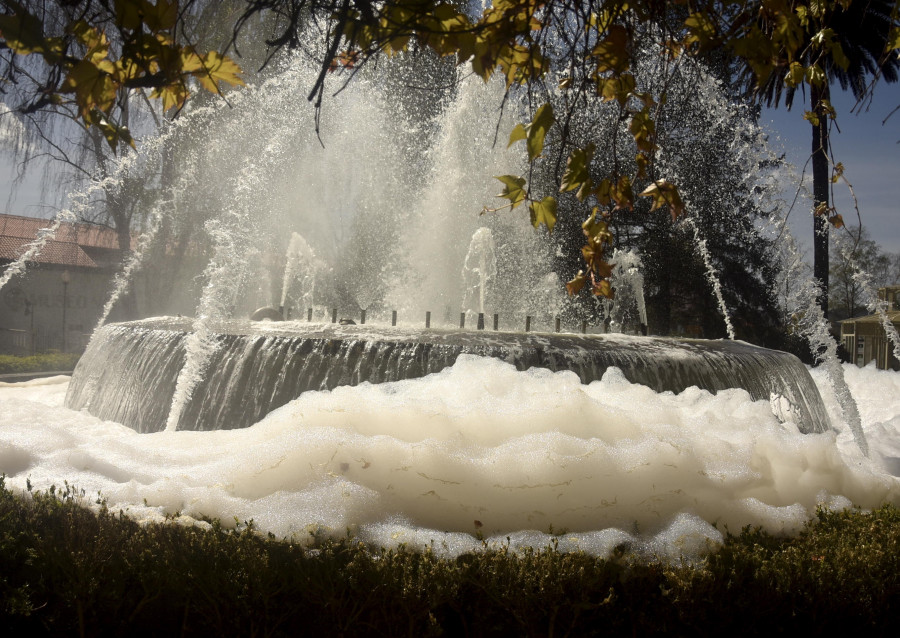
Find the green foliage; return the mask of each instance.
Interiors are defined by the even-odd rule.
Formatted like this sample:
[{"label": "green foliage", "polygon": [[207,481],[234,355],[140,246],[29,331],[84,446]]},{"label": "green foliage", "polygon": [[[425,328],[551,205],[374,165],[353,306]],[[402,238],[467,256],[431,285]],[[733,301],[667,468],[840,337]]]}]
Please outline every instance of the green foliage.
[{"label": "green foliage", "polygon": [[0,374],[54,371],[66,371],[73,370],[81,354],[53,352],[38,355],[24,357],[9,355],[0,355]]},{"label": "green foliage", "polygon": [[[558,551],[553,547],[515,552],[503,547],[445,559],[433,551],[371,549],[353,540],[316,538],[310,548],[260,535],[249,522],[228,530],[216,521],[205,529],[171,523],[141,525],[66,484],[63,489],[14,495],[0,477],[0,622],[9,635],[393,635],[622,635],[723,633],[754,636],[766,632],[816,634],[852,628],[873,635],[892,633],[900,599],[900,511],[889,506],[872,512],[819,512],[818,519],[795,538],[780,538],[749,528],[728,537],[720,549],[697,564],[672,564],[637,558],[623,545],[608,559]],[[91,500],[96,513],[83,506]]]}]

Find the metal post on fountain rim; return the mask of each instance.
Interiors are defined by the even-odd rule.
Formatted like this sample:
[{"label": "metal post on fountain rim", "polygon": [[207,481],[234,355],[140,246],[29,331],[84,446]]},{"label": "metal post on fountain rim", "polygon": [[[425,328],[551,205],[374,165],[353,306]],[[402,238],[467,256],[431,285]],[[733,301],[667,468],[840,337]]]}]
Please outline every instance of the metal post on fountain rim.
[{"label": "metal post on fountain rim", "polygon": [[460,326],[459,324],[460,329],[464,329],[465,327],[465,312],[461,312],[460,315]]},{"label": "metal post on fountain rim", "polygon": [[525,328],[525,332],[530,332],[531,328],[531,321],[532,317],[530,316],[526,316]]},{"label": "metal post on fountain rim", "polygon": [[555,319],[555,332],[559,334],[561,327],[561,321],[560,317],[557,316]]},{"label": "metal post on fountain rim", "polygon": [[494,331],[498,331],[499,321],[499,314],[495,313],[493,316],[493,329]]},{"label": "metal post on fountain rim", "polygon": [[584,320],[582,322],[582,328],[581,330],[582,334],[586,334],[587,328],[587,322],[588,321]]},{"label": "metal post on fountain rim", "polygon": [[485,326],[484,317],[484,313],[482,312],[478,314],[477,325],[477,329],[480,330],[484,330]]},{"label": "metal post on fountain rim", "polygon": [[333,308],[332,311],[332,319],[331,323],[336,323],[337,321],[337,312],[338,312],[337,308]]},{"label": "metal post on fountain rim", "polygon": [[312,307],[309,307],[307,313],[307,321],[310,322],[312,321],[313,309]]},{"label": "metal post on fountain rim", "polygon": [[364,325],[366,322],[366,309],[361,309],[361,325]]},{"label": "metal post on fountain rim", "polygon": [[426,311],[425,327],[430,329],[431,321],[431,311]]},{"label": "metal post on fountain rim", "polygon": [[396,327],[397,323],[397,312],[396,310],[392,310],[392,321],[391,325]]}]

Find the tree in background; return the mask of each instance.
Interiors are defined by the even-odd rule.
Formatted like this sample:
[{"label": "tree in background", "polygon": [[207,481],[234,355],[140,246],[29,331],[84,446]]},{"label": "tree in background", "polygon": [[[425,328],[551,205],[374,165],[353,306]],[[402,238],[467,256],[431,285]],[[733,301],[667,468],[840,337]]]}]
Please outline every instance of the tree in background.
[{"label": "tree in background", "polygon": [[856,227],[834,235],[832,241],[835,251],[830,270],[833,293],[829,300],[833,319],[838,320],[870,313],[862,301],[865,294],[857,273],[861,271],[867,274],[874,288],[879,288],[900,282],[898,267],[900,263],[900,254],[892,255],[884,253],[879,246],[869,235],[865,228]]}]

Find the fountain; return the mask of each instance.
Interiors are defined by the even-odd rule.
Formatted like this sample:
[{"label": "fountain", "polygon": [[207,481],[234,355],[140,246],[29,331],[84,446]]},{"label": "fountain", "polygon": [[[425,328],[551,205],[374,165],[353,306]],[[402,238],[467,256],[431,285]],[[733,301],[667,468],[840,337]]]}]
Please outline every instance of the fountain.
[{"label": "fountain", "polygon": [[[444,101],[438,127],[428,119],[396,121],[377,78],[361,81],[357,91],[342,94],[321,119],[324,148],[314,143],[310,110],[296,107],[297,86],[310,82],[308,66],[294,61],[266,83],[235,94],[232,109],[200,109],[172,130],[172,141],[156,145],[142,163],[146,171],[171,160],[170,148],[190,147],[186,160],[195,184],[175,183],[159,216],[198,203],[219,212],[203,222],[212,255],[203,277],[206,283],[192,320],[149,320],[100,328],[75,371],[65,405],[126,424],[140,432],[245,428],[307,391],[420,377],[452,366],[461,355],[475,354],[503,359],[522,371],[534,367],[574,371],[583,384],[600,380],[610,367],[658,392],[681,392],[693,385],[714,392],[739,386],[754,399],[771,401],[804,432],[825,432],[831,425],[808,373],[792,356],[734,342],[679,341],[659,338],[635,341],[627,337],[497,332],[476,335],[442,326],[423,331],[411,318],[443,310],[452,323],[461,298],[463,312],[484,314],[488,306],[509,325],[521,325],[525,315],[558,323],[564,292],[551,268],[550,245],[519,215],[491,215],[480,220],[473,214],[493,198],[490,175],[519,172],[518,157],[493,141],[494,115],[485,109],[504,91],[500,83],[463,82],[453,102]],[[366,311],[370,320],[393,309],[407,325],[392,328],[312,324],[246,325],[233,319],[256,307],[280,305],[297,318],[297,305],[334,308],[343,317]],[[614,332],[627,323],[638,332],[647,322],[638,257],[620,250],[615,257],[620,297],[608,311]],[[286,242],[282,284],[277,297],[261,298],[253,263],[264,262],[268,245]],[[266,135],[247,129],[244,110],[266,124]],[[415,131],[434,140],[431,149],[409,145]],[[190,135],[201,126],[210,132],[199,149]],[[367,162],[347,162],[371,147]],[[125,271],[140,270],[140,251]],[[225,176],[204,180],[205,172],[217,169]],[[321,211],[329,211],[330,221],[323,225]],[[288,235],[277,228],[303,228]],[[397,201],[412,203],[398,210]]]},{"label": "fountain", "polygon": [[[224,321],[210,332],[214,351],[207,366],[216,373],[207,375],[198,383],[175,423],[176,429],[227,429],[251,426],[273,410],[311,390],[331,390],[339,386],[388,382],[421,377],[451,367],[462,354],[500,358],[522,371],[533,367],[573,371],[583,384],[600,380],[610,367],[616,367],[629,381],[646,385],[658,392],[680,392],[694,386],[714,392],[731,388],[744,388],[754,400],[779,399],[779,417],[789,413],[794,424],[805,433],[822,433],[831,426],[817,390],[804,366],[792,355],[739,342],[638,338],[621,335],[589,335],[461,331],[298,323],[256,324]],[[165,428],[191,329],[190,320],[156,319],[106,326],[98,332],[74,371],[65,402],[68,407],[127,425],[141,432],[154,432]]]},{"label": "fountain", "polygon": [[[15,487],[29,480],[40,488],[68,477],[140,518],[157,519],[165,514],[250,520],[280,536],[354,532],[372,544],[428,546],[453,554],[478,548],[477,533],[495,544],[545,546],[554,534],[561,547],[607,554],[624,541],[677,556],[689,536],[699,551],[722,536],[709,522],[735,530],[752,523],[779,532],[798,530],[818,506],[875,505],[900,496],[896,481],[850,444],[831,397],[818,394],[828,384],[790,355],[741,343],[608,334],[551,333],[545,323],[524,334],[525,317],[564,318],[567,304],[547,238],[518,213],[476,216],[496,192],[491,175],[523,172],[514,152],[494,143],[502,85],[465,81],[430,120],[397,120],[390,101],[396,91],[366,77],[328,104],[321,120],[322,147],[315,138],[312,113],[298,97],[311,72],[292,61],[268,81],[230,95],[230,108],[206,107],[185,115],[162,140],[147,146],[139,165],[152,174],[163,165],[182,179],[161,185],[164,201],[153,209],[146,237],[125,272],[153,272],[152,248],[167,245],[163,232],[175,219],[194,228],[209,265],[190,282],[201,292],[196,307],[167,309],[196,318],[160,317],[99,327],[68,385],[0,389],[0,468]],[[619,255],[623,289],[621,324],[646,323],[635,256]],[[250,257],[262,264],[270,252],[284,258],[280,289],[266,299]],[[455,329],[460,310],[498,313],[505,331]],[[291,308],[291,322],[241,322],[248,310],[267,305]],[[327,323],[362,309],[368,310],[366,326]],[[883,432],[893,417],[866,418]],[[513,116],[506,112],[498,127],[508,131]],[[316,309],[311,322],[297,307]],[[129,283],[123,277],[110,306]],[[871,382],[860,376],[854,390]]]}]

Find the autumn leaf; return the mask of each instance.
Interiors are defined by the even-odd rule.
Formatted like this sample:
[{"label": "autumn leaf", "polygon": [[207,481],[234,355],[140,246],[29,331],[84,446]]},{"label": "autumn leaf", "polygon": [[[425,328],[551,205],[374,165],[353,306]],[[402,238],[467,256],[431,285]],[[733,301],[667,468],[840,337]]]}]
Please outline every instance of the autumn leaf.
[{"label": "autumn leaf", "polygon": [[571,296],[576,294],[583,288],[587,281],[587,277],[583,270],[579,270],[576,276],[571,280],[566,283],[566,287],[567,293]]},{"label": "autumn leaf", "polygon": [[600,296],[611,299],[614,299],[614,291],[609,280],[604,279],[594,283],[592,289],[592,294],[596,296]]},{"label": "autumn leaf", "polygon": [[179,13],[178,0],[156,0],[155,5],[147,0],[141,0],[140,4],[143,20],[147,27],[152,33],[156,33],[164,31],[171,31],[175,26],[177,22]]},{"label": "autumn leaf", "polygon": [[634,197],[630,177],[626,175],[620,177],[615,184],[610,187],[610,196],[612,200],[616,202],[616,208],[633,210]]},{"label": "autumn leaf", "polygon": [[232,85],[244,85],[243,81],[239,76],[241,69],[232,59],[215,51],[210,51],[203,59],[203,69],[191,74],[200,81],[202,86],[211,92],[215,93],[219,92],[218,83],[223,82]]},{"label": "autumn leaf", "polygon": [[828,219],[829,223],[833,226],[838,229],[843,228],[845,225],[841,214],[836,214]]},{"label": "autumn leaf", "polygon": [[508,147],[517,141],[527,139],[527,132],[525,126],[519,122],[513,129],[510,135],[509,140]]},{"label": "autumn leaf", "polygon": [[713,43],[716,42],[716,28],[709,15],[702,12],[695,12],[688,17],[684,23],[689,35],[685,39],[685,44],[689,45],[696,42],[702,50],[708,50]]},{"label": "autumn leaf", "polygon": [[174,108],[180,108],[189,96],[189,91],[183,83],[179,82],[175,82],[167,86],[159,88],[152,93],[150,97],[162,99],[164,111]]},{"label": "autumn leaf", "polygon": [[557,202],[555,198],[549,196],[544,198],[540,202],[534,201],[530,203],[531,221],[532,225],[536,228],[541,224],[545,225],[551,234],[557,219]]},{"label": "autumn leaf", "polygon": [[91,111],[96,109],[107,113],[114,103],[118,86],[112,77],[116,72],[116,67],[108,60],[102,60],[96,64],[85,58],[74,66],[68,74],[61,87],[62,93],[74,93],[76,102],[83,119],[87,120]]},{"label": "autumn leaf", "polygon": [[511,208],[515,208],[524,201],[526,195],[525,186],[526,182],[525,178],[512,175],[493,176],[503,183],[506,188],[496,196],[507,199],[512,203]]},{"label": "autumn leaf", "polygon": [[651,211],[655,210],[665,205],[669,206],[673,221],[685,213],[685,208],[675,185],[663,180],[657,180],[640,193],[640,196],[651,197],[652,201]]},{"label": "autumn leaf", "polygon": [[525,139],[530,162],[536,159],[542,153],[546,133],[555,121],[552,104],[544,103],[537,111],[534,119],[530,124],[526,125],[520,124],[516,125],[510,135],[509,146],[517,141]]},{"label": "autumn leaf", "polygon": [[15,12],[11,15],[0,15],[0,33],[6,46],[16,53],[22,55],[28,55],[32,53],[46,54],[51,51],[57,54],[61,52],[61,46],[57,39],[45,39],[43,35],[43,26],[40,20],[29,13],[17,2],[5,2]]},{"label": "autumn leaf", "polygon": [[596,148],[595,144],[590,143],[582,149],[574,149],[569,157],[559,190],[565,192],[578,189],[576,196],[581,202],[585,200],[593,187],[589,174],[590,163]]},{"label": "autumn leaf", "polygon": [[595,46],[592,52],[592,58],[600,72],[611,72],[616,74],[621,73],[628,69],[630,58],[627,50],[628,38],[628,33],[625,27],[620,25],[611,25],[608,30],[606,37]]},{"label": "autumn leaf", "polygon": [[530,161],[532,161],[542,153],[546,133],[555,121],[552,104],[545,103],[537,111],[534,119],[528,129],[528,138],[526,142]]},{"label": "autumn leaf", "polygon": [[594,207],[592,213],[582,225],[583,232],[590,242],[606,243],[612,245],[613,236],[608,229],[608,223],[598,217],[599,212],[599,208]]}]

